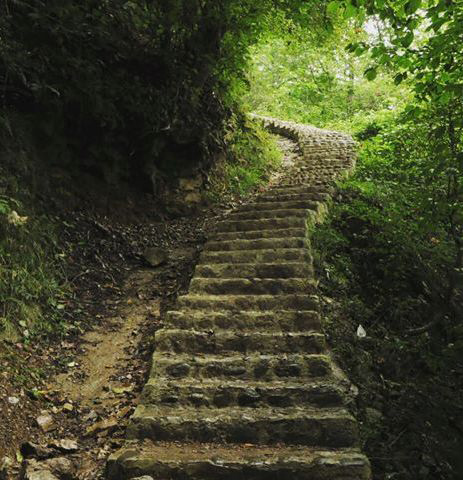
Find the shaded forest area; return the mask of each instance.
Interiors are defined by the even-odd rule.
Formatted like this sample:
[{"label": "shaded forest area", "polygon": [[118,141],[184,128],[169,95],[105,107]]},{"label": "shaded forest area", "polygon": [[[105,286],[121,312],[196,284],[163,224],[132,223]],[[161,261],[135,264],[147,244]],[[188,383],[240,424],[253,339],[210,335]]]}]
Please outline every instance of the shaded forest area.
[{"label": "shaded forest area", "polygon": [[[275,0],[69,1],[7,0],[0,5],[0,353],[6,381],[32,389],[43,373],[18,364],[17,345],[28,346],[80,333],[72,324],[78,316],[72,279],[82,274],[71,263],[75,252],[95,248],[94,243],[65,236],[77,217],[75,211],[161,223],[175,213],[168,194],[177,188],[179,178],[201,178],[202,206],[246,194],[265,182],[280,160],[273,139],[246,114],[251,112],[351,133],[359,143],[358,169],[353,176],[340,182],[328,220],[315,233],[320,279],[333,349],[359,390],[358,410],[366,452],[371,458],[377,479],[457,479],[462,477],[463,409],[463,3],[458,0],[353,0],[325,1]],[[83,228],[102,226],[94,217],[82,220]]]}]

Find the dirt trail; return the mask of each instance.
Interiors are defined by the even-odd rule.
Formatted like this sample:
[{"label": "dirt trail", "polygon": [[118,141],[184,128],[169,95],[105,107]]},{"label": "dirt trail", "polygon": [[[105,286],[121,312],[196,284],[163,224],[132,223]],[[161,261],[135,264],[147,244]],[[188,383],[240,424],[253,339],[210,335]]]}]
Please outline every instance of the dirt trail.
[{"label": "dirt trail", "polygon": [[133,359],[133,355],[141,341],[147,321],[153,326],[160,322],[160,299],[148,301],[142,300],[144,292],[154,280],[155,273],[145,270],[139,270],[131,273],[125,283],[124,290],[130,293],[125,299],[125,303],[119,307],[116,316],[108,318],[104,325],[100,326],[96,329],[85,333],[82,339],[82,353],[75,362],[77,368],[74,374],[69,375],[65,373],[58,375],[54,382],[58,390],[66,397],[84,407],[109,407],[118,403],[118,395],[131,392],[135,388],[133,375],[127,369]]}]

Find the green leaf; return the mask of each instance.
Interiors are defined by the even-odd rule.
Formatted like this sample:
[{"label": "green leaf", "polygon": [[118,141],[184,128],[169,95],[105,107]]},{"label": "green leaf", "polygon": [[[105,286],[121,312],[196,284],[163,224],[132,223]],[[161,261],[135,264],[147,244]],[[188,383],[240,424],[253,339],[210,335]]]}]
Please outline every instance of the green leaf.
[{"label": "green leaf", "polygon": [[402,45],[404,48],[408,48],[412,43],[414,39],[414,33],[411,31],[410,31],[403,37],[402,37],[400,41]]},{"label": "green leaf", "polygon": [[365,70],[364,75],[369,81],[371,81],[375,79],[377,75],[377,69],[374,67],[370,67]]},{"label": "green leaf", "polygon": [[348,19],[353,17],[358,14],[358,10],[352,3],[348,3],[345,8],[344,14],[344,18]]},{"label": "green leaf", "polygon": [[421,7],[422,1],[420,0],[410,0],[405,6],[405,12],[409,15],[410,15],[414,13]]},{"label": "green leaf", "polygon": [[327,8],[327,13],[330,14],[334,14],[338,11],[340,6],[340,2],[338,1],[332,1],[328,3]]},{"label": "green leaf", "polygon": [[395,85],[398,85],[408,76],[404,73],[399,73],[394,77],[394,81]]}]

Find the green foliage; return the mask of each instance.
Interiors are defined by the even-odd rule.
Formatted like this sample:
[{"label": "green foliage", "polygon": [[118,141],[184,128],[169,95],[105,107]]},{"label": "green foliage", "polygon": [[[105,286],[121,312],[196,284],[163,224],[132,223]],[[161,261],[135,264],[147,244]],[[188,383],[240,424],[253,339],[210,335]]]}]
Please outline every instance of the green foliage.
[{"label": "green foliage", "polygon": [[35,335],[47,332],[57,333],[61,327],[61,312],[65,295],[62,259],[57,253],[55,226],[47,217],[20,216],[15,209],[23,210],[22,204],[9,197],[3,196],[0,199],[0,206],[6,207],[0,211],[0,337],[14,338],[18,335],[24,337],[26,341]]},{"label": "green foliage", "polygon": [[[341,183],[327,222],[316,229],[313,238],[323,294],[332,298],[330,305],[333,321],[326,326],[335,351],[354,383],[362,387],[358,401],[363,439],[377,475],[397,475],[404,479],[427,478],[455,479],[461,471],[460,455],[462,438],[448,420],[459,411],[461,403],[461,378],[463,351],[463,331],[461,321],[463,310],[462,271],[457,267],[461,248],[455,230],[453,209],[457,208],[451,194],[452,183],[445,166],[437,170],[438,145],[446,140],[441,129],[438,137],[429,134],[440,124],[439,110],[431,106],[410,120],[405,113],[393,122],[377,122],[358,134],[363,140],[357,169],[353,177]],[[426,451],[435,460],[429,474],[423,474],[421,457],[411,460],[407,453],[410,445],[422,452]],[[360,340],[355,334],[359,324],[367,331],[367,338]]]},{"label": "green foliage", "polygon": [[0,6],[0,110],[20,112],[28,121],[27,130],[34,133],[38,150],[49,163],[70,168],[77,165],[103,176],[109,181],[126,180],[146,182],[153,163],[168,173],[172,163],[163,159],[176,157],[176,164],[188,165],[209,160],[214,153],[225,148],[223,139],[242,92],[248,47],[279,18],[291,14],[295,21],[322,25],[325,15],[323,4],[293,0],[264,0],[257,3],[251,0],[183,0],[146,2],[141,0],[117,2],[86,0],[80,2],[23,0],[2,2]]},{"label": "green foliage", "polygon": [[258,113],[323,127],[351,131],[357,131],[379,116],[387,117],[403,107],[410,96],[406,86],[395,86],[391,75],[370,70],[369,78],[375,81],[369,82],[363,75],[368,62],[356,53],[346,51],[346,47],[354,38],[358,41],[367,37],[366,33],[357,23],[337,20],[329,36],[311,35],[294,26],[297,34],[282,31],[279,37],[266,38],[253,48],[253,59],[249,73],[250,91],[246,98],[249,109]]},{"label": "green foliage", "polygon": [[455,237],[456,219],[460,206],[454,202],[450,190],[452,186],[447,167],[436,168],[436,157],[442,137],[429,137],[430,124],[437,128],[438,118],[436,111],[432,108],[407,122],[407,114],[400,116],[395,123],[376,126],[378,133],[363,143],[358,166],[355,175],[341,185],[342,202],[334,210],[332,224],[321,227],[316,235],[320,236],[319,245],[324,245],[334,272],[330,272],[347,290],[354,290],[366,306],[374,298],[375,306],[367,320],[358,318],[359,323],[380,321],[403,331],[422,327],[431,321],[437,333],[432,340],[438,343],[459,342],[460,319],[463,309],[462,301],[459,236]]},{"label": "green foliage", "polygon": [[228,132],[226,141],[229,146],[228,154],[223,163],[218,165],[211,179],[211,185],[210,192],[213,197],[220,199],[229,194],[242,196],[254,191],[268,180],[272,172],[279,166],[282,154],[276,145],[275,140],[260,124],[245,117],[241,117]]}]

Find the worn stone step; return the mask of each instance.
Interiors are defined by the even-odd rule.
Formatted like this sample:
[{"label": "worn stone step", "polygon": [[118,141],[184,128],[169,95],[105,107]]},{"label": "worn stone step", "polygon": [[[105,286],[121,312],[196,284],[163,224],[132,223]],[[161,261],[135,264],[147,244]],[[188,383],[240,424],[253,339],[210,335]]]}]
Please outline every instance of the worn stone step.
[{"label": "worn stone step", "polygon": [[274,202],[279,203],[283,202],[312,201],[327,203],[330,201],[331,197],[330,193],[320,193],[294,192],[286,193],[279,191],[269,191],[265,192],[257,197],[256,201],[265,203],[270,204]]},{"label": "worn stone step", "polygon": [[211,237],[211,241],[219,241],[242,240],[262,239],[273,238],[293,238],[298,237],[307,239],[307,230],[305,226],[298,228],[282,228],[266,230],[262,230],[238,232],[230,232],[212,233]]},{"label": "worn stone step", "polygon": [[313,223],[313,220],[316,215],[314,211],[308,211],[308,215],[301,217],[271,218],[243,220],[236,220],[230,219],[221,221],[216,224],[215,229],[216,232],[233,232],[250,231],[263,230],[287,228],[303,228]]},{"label": "worn stone step", "polygon": [[337,384],[317,381],[309,382],[280,381],[271,383],[265,382],[254,382],[235,380],[226,381],[219,379],[199,381],[191,378],[181,381],[177,379],[165,383],[165,379],[151,378],[145,386],[141,398],[141,403],[145,405],[171,406],[186,407],[207,407],[220,409],[229,407],[258,408],[276,407],[283,408],[298,406],[316,406],[323,408],[342,406],[344,402],[346,392]]},{"label": "worn stone step", "polygon": [[188,377],[200,379],[232,379],[265,381],[269,382],[284,379],[307,379],[331,377],[334,373],[331,357],[325,354],[294,354],[262,355],[258,354],[246,355],[235,354],[231,355],[189,354],[181,354],[170,352],[154,352],[150,377],[161,377],[166,379],[176,379]]},{"label": "worn stone step", "polygon": [[313,332],[282,333],[276,332],[234,332],[226,331],[208,332],[190,330],[168,329],[163,329],[156,332],[156,350],[160,352],[193,353],[201,353],[220,354],[225,352],[242,353],[258,352],[263,354],[280,353],[321,353],[326,349],[324,334]]},{"label": "worn stone step", "polygon": [[302,218],[304,219],[309,216],[319,212],[318,206],[313,209],[305,208],[302,209],[298,208],[291,209],[253,210],[244,211],[240,209],[228,215],[227,220],[253,220],[285,218]]},{"label": "worn stone step", "polygon": [[254,202],[242,205],[237,211],[242,212],[274,211],[301,209],[299,210],[311,210],[318,211],[323,208],[321,202],[302,200],[293,200],[285,201],[274,198],[273,201],[267,201],[263,200],[259,197],[257,197]]},{"label": "worn stone step", "polygon": [[218,311],[229,310],[237,311],[252,310],[256,311],[275,310],[316,310],[319,304],[318,297],[313,295],[209,295],[198,295],[188,294],[183,296],[178,297],[177,304],[179,309],[200,310]]},{"label": "worn stone step", "polygon": [[201,265],[208,264],[253,263],[260,264],[276,262],[289,262],[308,263],[312,262],[312,256],[307,248],[282,248],[279,249],[238,250],[226,252],[210,251],[206,250],[201,253],[199,263]]},{"label": "worn stone step", "polygon": [[291,294],[316,293],[316,284],[315,280],[306,278],[276,279],[262,279],[230,278],[226,279],[220,278],[202,278],[196,277],[191,280],[189,291],[193,294],[226,295],[272,295]]},{"label": "worn stone step", "polygon": [[236,331],[249,331],[253,330],[270,332],[307,331],[321,331],[321,321],[319,313],[315,311],[282,311],[278,310],[265,312],[253,311],[231,312],[213,312],[206,310],[204,311],[169,311],[166,316],[166,324],[169,328],[188,329],[210,331],[214,331],[218,329]]},{"label": "worn stone step", "polygon": [[310,185],[304,184],[295,185],[290,183],[281,183],[271,187],[262,194],[265,195],[271,195],[275,194],[278,195],[282,193],[290,193],[323,194],[329,193],[333,189],[329,190],[323,186]]},{"label": "worn stone step", "polygon": [[323,409],[306,407],[302,408],[259,408],[252,411],[238,407],[213,410],[203,407],[192,408],[158,407],[138,405],[127,429],[127,438],[132,439],[141,439],[146,438],[159,441],[180,441],[234,443],[247,443],[271,445],[279,444],[315,446],[325,448],[334,448],[357,447],[358,443],[357,424],[351,415],[343,408],[331,408]]},{"label": "worn stone step", "polygon": [[300,248],[307,248],[309,243],[307,239],[304,237],[282,238],[247,239],[211,241],[207,242],[204,248],[205,251],[226,251],[249,250],[269,249]]},{"label": "worn stone step", "polygon": [[250,263],[228,264],[219,263],[217,264],[201,264],[196,267],[195,272],[195,277],[204,278],[220,278],[224,279],[229,278],[309,278],[313,277],[313,267],[308,263]]},{"label": "worn stone step", "polygon": [[355,449],[342,449],[318,450],[308,447],[279,445],[275,447],[257,445],[250,443],[243,445],[199,444],[189,443],[154,443],[147,441],[130,443],[109,457],[107,468],[108,480],[125,480],[148,474],[155,480],[177,479],[190,480],[367,480],[371,478],[370,464],[365,456]]}]

